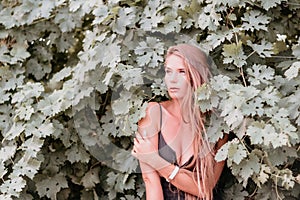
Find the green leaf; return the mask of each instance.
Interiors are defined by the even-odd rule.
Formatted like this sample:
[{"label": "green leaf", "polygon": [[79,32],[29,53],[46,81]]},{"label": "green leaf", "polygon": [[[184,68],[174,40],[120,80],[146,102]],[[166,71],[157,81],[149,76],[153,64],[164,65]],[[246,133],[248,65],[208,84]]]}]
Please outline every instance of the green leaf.
[{"label": "green leaf", "polygon": [[269,81],[274,80],[275,71],[273,68],[263,65],[254,64],[252,67],[253,68],[248,68],[247,71],[251,77],[249,77],[249,81],[250,81],[252,85],[258,85],[262,83],[268,85],[269,85],[272,83]]},{"label": "green leaf", "polygon": [[30,136],[32,135],[41,138],[45,138],[45,137],[50,135],[54,132],[54,128],[52,123],[47,120],[45,120],[44,116],[41,114],[34,114],[36,115],[32,116],[31,121],[33,123],[27,123],[25,127],[25,132],[26,136]]},{"label": "green leaf", "polygon": [[278,54],[287,50],[288,49],[286,43],[283,41],[277,41],[273,43],[273,50],[274,54]]},{"label": "green leaf", "polygon": [[87,152],[82,146],[78,144],[79,145],[73,145],[65,153],[68,159],[71,163],[80,162],[86,163],[89,162],[90,158],[90,156]]},{"label": "green leaf", "polygon": [[50,73],[52,68],[51,67],[50,63],[41,63],[40,61],[33,58],[27,62],[27,69],[26,73],[34,75],[34,76],[37,80],[41,80],[46,74]]},{"label": "green leaf", "polygon": [[26,121],[30,119],[31,115],[34,113],[34,109],[29,105],[26,105],[22,106],[18,109],[16,111],[16,116],[17,116],[21,119],[26,120]]},{"label": "green leaf", "polygon": [[231,39],[234,35],[234,33],[238,31],[237,29],[228,29],[230,30],[226,30],[216,31],[215,34],[208,35],[206,40],[212,50],[218,46],[226,40],[226,39],[230,41]]},{"label": "green leaf", "polygon": [[257,174],[257,176],[253,178],[253,179],[259,188],[260,186],[261,188],[261,184],[265,184],[269,179],[271,172],[271,168],[265,164],[262,164],[260,170],[259,174]]},{"label": "green leaf", "polygon": [[240,5],[244,3],[242,2],[241,2],[238,0],[223,0],[225,1],[221,1],[216,4],[222,4],[226,6],[233,7],[240,6],[241,7],[244,5]]},{"label": "green leaf", "polygon": [[212,90],[211,86],[207,85],[208,84],[203,84],[202,86],[198,88],[196,92],[197,92],[198,95],[197,100],[198,98],[198,103],[202,112],[204,112],[214,109],[212,108],[217,108],[219,101],[219,97],[214,93],[212,94],[213,91]]},{"label": "green leaf", "polygon": [[125,172],[129,174],[136,170],[138,163],[136,159],[131,155],[130,151],[119,151],[115,157],[116,160],[115,163],[114,169],[117,169],[121,171],[121,172]]},{"label": "green leaf", "polygon": [[272,189],[273,187],[272,183],[268,182],[267,183],[262,186],[262,187],[258,189],[257,196],[258,199],[263,200],[272,200],[278,198],[284,198],[283,194],[281,192],[279,193]]},{"label": "green leaf", "polygon": [[14,14],[13,9],[12,9],[8,7],[6,8],[1,9],[0,16],[0,23],[4,25],[7,29],[9,29],[15,26],[17,22],[14,16],[12,15]]},{"label": "green leaf", "polygon": [[300,40],[299,38],[296,45],[295,43],[292,47],[292,49],[293,53],[292,54],[298,58],[300,58]]},{"label": "green leaf", "polygon": [[156,28],[157,28],[159,23],[163,20],[163,16],[159,13],[160,7],[160,0],[155,0],[148,2],[148,3],[144,9],[141,17],[140,24],[142,29],[146,31],[151,31]]},{"label": "green leaf", "polygon": [[294,62],[289,69],[285,71],[284,75],[286,76],[288,80],[290,80],[298,76],[298,75],[300,68],[300,62]]},{"label": "green leaf", "polygon": [[254,44],[249,40],[248,39],[247,43],[251,48],[252,46],[253,51],[255,51],[258,55],[259,53],[259,56],[263,58],[267,57],[271,57],[273,52],[273,50],[272,52],[273,47],[272,43],[268,42],[264,39],[261,42],[261,44]]},{"label": "green leaf", "polygon": [[1,162],[0,165],[0,178],[3,179],[3,178],[7,173],[8,172],[6,167],[4,166],[4,162]]},{"label": "green leaf", "polygon": [[1,146],[0,153],[1,157],[0,159],[0,163],[4,163],[7,160],[13,157],[16,152],[17,148],[16,146],[3,146],[2,148]]},{"label": "green leaf", "polygon": [[236,65],[237,67],[241,67],[246,64],[246,61],[247,57],[244,53],[243,51],[242,42],[237,43],[239,44],[224,44],[223,48],[223,52],[222,54],[225,58],[223,59],[223,63],[225,64],[232,63]]},{"label": "green leaf", "polygon": [[268,158],[272,165],[277,166],[282,165],[282,164],[287,162],[289,158],[296,158],[298,157],[297,150],[294,148],[286,146],[282,146],[284,147],[274,149],[270,149],[268,152]]},{"label": "green leaf", "polygon": [[262,14],[259,10],[252,10],[248,13],[247,11],[244,15],[244,17],[242,17],[243,22],[242,28],[245,30],[249,30],[253,32],[255,30],[263,30],[267,31],[267,23],[268,25],[271,19],[271,18],[267,16]]},{"label": "green leaf", "polygon": [[228,142],[224,144],[217,152],[215,156],[215,160],[219,162],[224,160],[228,157],[228,153],[231,143]]},{"label": "green leaf", "polygon": [[91,1],[88,2],[90,3],[83,2],[79,0],[74,0],[68,3],[71,5],[69,7],[71,12],[76,12],[78,11],[82,13],[82,15],[89,14],[93,8],[94,10],[95,8],[95,7],[103,5],[101,4],[103,3],[95,0]]},{"label": "green leaf", "polygon": [[21,177],[12,177],[12,178],[5,181],[1,184],[0,189],[1,193],[7,195],[9,197],[19,197],[19,194],[23,189],[26,185],[26,181]]},{"label": "green leaf", "polygon": [[220,25],[219,21],[222,19],[220,14],[215,11],[215,5],[213,4],[207,4],[209,5],[205,6],[203,10],[200,14],[198,18],[197,23],[198,27],[203,30],[207,28],[212,31],[216,31],[218,26]]},{"label": "green leaf", "polygon": [[276,5],[281,3],[281,0],[259,0],[261,3],[262,7],[266,10],[268,10],[273,7],[278,6]]},{"label": "green leaf", "polygon": [[118,99],[120,100],[115,100],[112,105],[112,109],[115,115],[125,114],[129,112],[129,105],[130,107],[128,100],[129,99]]},{"label": "green leaf", "polygon": [[156,78],[158,79],[154,79],[152,84],[151,85],[151,90],[155,95],[160,96],[167,96],[167,87],[165,86],[165,82],[160,78]]},{"label": "green leaf", "polygon": [[50,17],[52,11],[56,5],[55,4],[61,5],[60,4],[62,3],[57,2],[57,3],[49,1],[43,0],[43,2],[39,5],[40,13],[40,14],[42,18],[46,18]]},{"label": "green leaf", "polygon": [[116,43],[110,43],[108,47],[106,47],[104,53],[104,57],[102,59],[102,65],[107,66],[115,66],[120,60],[120,46]]},{"label": "green leaf", "polygon": [[57,193],[63,189],[68,187],[68,184],[66,179],[64,175],[60,173],[59,173],[55,175],[56,176],[46,178],[36,183],[36,186],[38,193],[41,197],[46,196],[49,198],[53,199],[57,199],[56,198]]},{"label": "green leaf", "polygon": [[8,46],[2,45],[0,47],[0,61],[4,63],[10,63],[10,59],[11,60],[9,55],[9,51],[7,47]]},{"label": "green leaf", "polygon": [[125,189],[133,189],[135,184],[135,180],[133,176],[129,177],[128,174],[124,174],[111,172],[107,174],[107,178],[108,177],[106,180],[108,184],[108,185],[113,186],[116,192],[121,192]]},{"label": "green leaf", "polygon": [[144,81],[143,80],[143,73],[141,68],[134,68],[131,66],[120,64],[117,68],[119,72],[119,75],[122,76],[122,80],[124,87],[128,90],[130,90],[130,88],[135,86],[142,85]]},{"label": "green leaf", "polygon": [[241,179],[243,182],[243,186],[246,187],[248,179],[254,174],[255,174],[259,173],[260,169],[260,166],[259,159],[255,153],[250,153],[248,157],[249,157],[248,159],[244,159],[237,165],[235,164],[232,166],[233,170],[232,169],[233,174],[238,175],[243,179]]},{"label": "green leaf", "polygon": [[13,69],[9,69],[8,67],[1,67],[0,70],[0,81],[1,87],[4,91],[8,91],[22,85],[25,77],[23,74],[24,73],[24,69],[17,68]]},{"label": "green leaf", "polygon": [[25,128],[24,124],[20,122],[14,122],[13,124],[8,131],[9,132],[3,133],[4,139],[9,140],[15,139],[14,138],[19,136],[24,130]]},{"label": "green leaf", "polygon": [[211,85],[213,89],[219,92],[220,91],[228,89],[228,88],[230,84],[229,80],[230,81],[231,79],[227,76],[221,75],[217,75],[212,78],[210,82],[211,82]]},{"label": "green leaf", "polygon": [[228,157],[235,163],[239,165],[242,160],[247,156],[247,152],[244,146],[240,143],[239,143],[237,139],[233,139],[235,140],[232,140],[231,144],[228,150]]},{"label": "green leaf", "polygon": [[276,148],[285,145],[288,143],[288,137],[286,134],[282,133],[277,133],[276,129],[270,124],[266,124],[263,122],[254,122],[248,127],[247,132],[247,133],[250,137],[253,144],[263,144],[267,146],[269,146],[271,143],[274,148]]},{"label": "green leaf", "polygon": [[163,61],[163,57],[164,49],[163,43],[157,38],[151,37],[147,37],[145,43],[144,41],[140,42],[138,47],[134,50],[135,54],[140,55],[137,57],[137,61],[139,65],[140,66],[147,66],[147,65],[152,68],[157,67],[159,63]]},{"label": "green leaf", "polygon": [[243,120],[244,118],[244,117],[242,113],[239,109],[235,109],[231,111],[228,115],[224,117],[224,119],[229,127],[232,129],[233,129],[239,126]]},{"label": "green leaf", "polygon": [[79,85],[79,84],[75,86],[74,91],[73,89],[73,93],[75,96],[73,102],[72,100],[72,105],[75,106],[85,97],[93,96],[92,95],[93,90],[94,92],[94,88],[89,84],[91,83],[85,83],[87,84]]},{"label": "green leaf", "polygon": [[35,83],[27,82],[26,84],[18,87],[20,90],[20,91],[14,94],[12,98],[12,103],[28,101],[27,100],[33,97],[37,98],[38,97],[39,97],[44,90],[44,88],[41,83]]},{"label": "green leaf", "polygon": [[260,97],[255,97],[242,106],[242,111],[244,115],[255,116],[263,116],[265,113],[263,101]]},{"label": "green leaf", "polygon": [[114,137],[115,136],[119,133],[119,129],[118,131],[115,118],[114,112],[113,114],[112,108],[108,107],[107,106],[107,110],[104,116],[102,117],[100,122],[104,124],[102,126],[103,130],[103,134],[106,136],[109,136],[111,133]]},{"label": "green leaf", "polygon": [[17,63],[19,61],[23,61],[30,56],[30,53],[27,51],[28,45],[24,44],[16,43],[15,45],[14,43],[12,50],[10,52],[11,58],[12,56],[10,63],[13,64]]},{"label": "green leaf", "polygon": [[225,194],[226,200],[245,200],[246,197],[247,199],[248,193],[245,189],[243,189],[242,185],[238,184],[234,184],[233,186],[226,190],[225,189]]},{"label": "green leaf", "polygon": [[101,5],[97,6],[94,10],[93,8],[93,14],[95,15],[95,19],[93,20],[93,24],[99,24],[103,23],[104,20],[108,17],[109,13],[109,11],[106,5]]},{"label": "green leaf", "polygon": [[181,17],[178,17],[177,10],[173,9],[171,10],[166,11],[166,13],[164,17],[163,23],[164,23],[163,29],[164,30],[160,29],[164,34],[173,33],[171,32],[176,32],[176,33],[180,32],[181,28],[181,24],[182,20]]},{"label": "green leaf", "polygon": [[54,74],[50,81],[51,82],[57,82],[61,81],[66,78],[70,76],[71,75],[73,70],[72,69],[71,67],[66,67],[64,68],[58,72]]},{"label": "green leaf", "polygon": [[76,26],[80,26],[82,22],[81,19],[81,18],[78,12],[70,12],[68,8],[66,7],[59,9],[58,11],[59,12],[55,15],[54,22],[57,23],[62,31],[63,32],[69,32],[73,30]]},{"label": "green leaf", "polygon": [[265,139],[269,141],[264,143],[267,145],[268,145],[270,141],[268,140],[269,139],[264,137],[268,135],[267,134],[263,134],[264,132],[265,127],[265,123],[261,122],[253,122],[247,129],[247,133],[250,137],[252,145],[253,144],[262,144],[264,142],[264,138]]},{"label": "green leaf", "polygon": [[210,87],[208,87],[210,86],[206,84],[202,84],[197,90],[198,96],[198,100],[208,100],[210,97],[212,92]]},{"label": "green leaf", "polygon": [[26,176],[30,178],[32,180],[38,171],[42,162],[34,158],[28,158],[22,157],[13,167],[14,173],[18,175],[19,176]]},{"label": "green leaf", "polygon": [[84,189],[91,189],[95,187],[96,185],[96,184],[100,183],[99,174],[100,170],[97,166],[97,168],[94,168],[88,171],[81,180],[82,185],[86,188]]},{"label": "green leaf", "polygon": [[[283,137],[285,138],[286,137],[282,135],[286,135],[286,136],[291,132],[295,132],[297,130],[295,126],[292,125],[290,120],[289,118],[289,114],[288,110],[284,109],[285,108],[280,108],[280,109],[275,112],[277,113],[274,113],[272,118],[271,121],[274,125],[275,127],[279,129],[282,136]],[[289,135],[292,136],[292,134]]]},{"label": "green leaf", "polygon": [[224,119],[220,117],[216,114],[211,114],[209,127],[207,129],[207,135],[210,142],[214,143],[218,141],[219,139],[223,137],[225,133],[229,133],[229,128],[224,121]]},{"label": "green leaf", "polygon": [[116,19],[115,23],[112,24],[112,30],[121,35],[124,35],[126,32],[126,28],[131,27],[135,22],[136,14],[134,8],[130,7],[128,8],[120,8],[119,10],[117,19]]},{"label": "green leaf", "polygon": [[2,136],[4,136],[4,133],[8,132],[14,122],[13,119],[14,113],[14,109],[13,111],[12,106],[3,104],[4,105],[0,105],[0,121],[1,121],[0,125],[0,129],[2,133]]},{"label": "green leaf", "polygon": [[292,171],[288,169],[283,169],[285,170],[280,170],[281,173],[279,175],[280,179],[279,180],[279,185],[280,185],[286,189],[288,190],[294,187],[295,183],[293,173]]},{"label": "green leaf", "polygon": [[25,153],[24,152],[24,157],[27,156],[31,158],[35,158],[41,149],[44,143],[44,140],[40,138],[36,137],[30,137],[32,138],[28,138],[21,146],[20,149],[22,149]]},{"label": "green leaf", "polygon": [[260,92],[260,95],[263,101],[267,104],[271,106],[275,106],[275,105],[280,99],[280,95],[279,93],[274,86],[269,86],[265,88],[263,88],[265,89]]}]

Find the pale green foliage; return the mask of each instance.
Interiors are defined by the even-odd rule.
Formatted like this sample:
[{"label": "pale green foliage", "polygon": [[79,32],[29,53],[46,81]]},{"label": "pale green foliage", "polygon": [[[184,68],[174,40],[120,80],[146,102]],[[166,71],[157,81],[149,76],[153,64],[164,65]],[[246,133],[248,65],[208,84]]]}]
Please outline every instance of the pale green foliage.
[{"label": "pale green foliage", "polygon": [[209,141],[215,143],[227,132],[233,137],[216,153],[216,161],[225,160],[233,177],[226,176],[225,199],[248,199],[253,197],[257,199],[299,199],[300,184],[299,173],[300,80],[299,73],[300,65],[299,12],[300,6],[297,1],[267,0],[153,0],[149,1],[101,0],[60,0],[56,1],[16,0],[3,0],[0,4],[0,159],[0,199],[144,199],[145,190],[140,174],[136,174],[139,162],[131,156],[132,139],[137,129],[137,123],[144,115],[149,101],[158,101],[168,97],[163,78],[163,65],[166,49],[171,45],[184,42],[199,46],[209,54],[215,63],[212,67],[213,75],[210,80],[196,91],[198,104],[202,111],[211,113],[205,124]]},{"label": "pale green foliage", "polygon": [[241,67],[246,64],[246,58],[247,58],[243,51],[242,44],[241,42],[237,44],[225,44],[223,47],[223,54],[225,58],[223,60],[224,64],[232,63],[233,62],[237,67]]},{"label": "pale green foliage", "polygon": [[245,13],[243,18],[242,19],[244,22],[242,26],[243,29],[246,30],[254,31],[255,30],[267,30],[267,28],[266,24],[268,24],[270,19],[271,19],[270,17],[263,15],[260,11],[256,10],[250,10],[250,12]]},{"label": "pale green foliage", "polygon": [[46,177],[37,184],[37,190],[40,196],[46,196],[52,199],[56,199],[56,194],[63,188],[64,188],[68,187],[66,178],[62,175],[64,174],[56,174],[55,176],[51,177]]}]

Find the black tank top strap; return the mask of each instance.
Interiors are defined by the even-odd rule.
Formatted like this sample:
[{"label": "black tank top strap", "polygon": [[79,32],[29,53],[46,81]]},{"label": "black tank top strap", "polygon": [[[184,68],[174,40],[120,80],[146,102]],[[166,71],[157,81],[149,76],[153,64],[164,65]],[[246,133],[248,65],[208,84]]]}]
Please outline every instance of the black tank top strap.
[{"label": "black tank top strap", "polygon": [[161,131],[162,125],[162,110],[161,105],[162,104],[158,103],[160,110],[160,126],[159,131]]}]

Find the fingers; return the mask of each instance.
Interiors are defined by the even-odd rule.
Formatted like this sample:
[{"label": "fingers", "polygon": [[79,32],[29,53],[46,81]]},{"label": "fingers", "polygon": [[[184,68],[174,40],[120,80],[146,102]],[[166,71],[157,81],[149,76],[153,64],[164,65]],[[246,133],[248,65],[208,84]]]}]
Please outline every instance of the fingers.
[{"label": "fingers", "polygon": [[134,138],[134,144],[135,146],[139,144],[140,144],[140,142],[138,138]]},{"label": "fingers", "polygon": [[138,132],[136,132],[136,138],[140,140],[143,139],[144,139],[142,135]]},{"label": "fingers", "polygon": [[131,154],[132,156],[137,157],[136,152],[134,149],[132,149]]},{"label": "fingers", "polygon": [[135,157],[137,157],[137,149],[139,145],[139,140],[136,138],[134,138],[134,143],[133,148],[131,152],[131,154]]}]

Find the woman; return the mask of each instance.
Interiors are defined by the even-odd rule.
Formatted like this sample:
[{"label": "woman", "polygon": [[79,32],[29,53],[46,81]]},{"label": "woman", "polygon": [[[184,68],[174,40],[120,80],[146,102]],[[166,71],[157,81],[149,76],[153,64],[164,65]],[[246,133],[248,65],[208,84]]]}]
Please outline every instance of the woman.
[{"label": "woman", "polygon": [[134,146],[132,151],[132,155],[139,159],[142,175],[146,188],[146,196],[147,200],[156,200],[163,199],[167,200],[176,199],[213,199],[213,189],[217,182],[224,166],[224,162],[215,162],[214,157],[215,152],[227,141],[227,135],[214,145],[208,143],[204,125],[204,114],[200,112],[199,107],[196,103],[196,91],[199,86],[208,81],[210,74],[206,55],[198,48],[194,46],[186,44],[179,44],[168,49],[165,61],[165,82],[167,87],[170,100],[159,103],[150,102],[146,111],[146,115],[139,123],[138,133],[134,141]]}]

